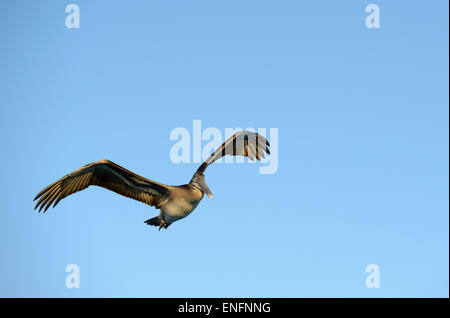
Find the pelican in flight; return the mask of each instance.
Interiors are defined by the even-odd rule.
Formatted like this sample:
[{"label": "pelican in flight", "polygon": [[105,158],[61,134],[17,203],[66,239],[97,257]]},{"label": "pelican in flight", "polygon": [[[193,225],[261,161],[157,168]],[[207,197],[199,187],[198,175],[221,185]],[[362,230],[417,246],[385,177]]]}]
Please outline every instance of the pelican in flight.
[{"label": "pelican in flight", "polygon": [[247,157],[251,160],[265,158],[265,153],[270,154],[269,148],[270,144],[265,138],[257,133],[246,131],[239,131],[226,141],[203,163],[199,167],[188,184],[177,186],[168,186],[142,177],[106,159],[94,162],[84,166],[61,178],[38,193],[34,200],[38,200],[35,209],[39,207],[39,213],[44,207],[44,213],[52,203],[54,208],[60,200],[74,193],[85,189],[91,185],[102,187],[127,197],[143,202],[160,210],[159,215],[146,221],[145,224],[167,229],[172,223],[189,215],[197,206],[205,194],[211,199],[212,194],[204,179],[204,171],[210,164],[227,155]]}]

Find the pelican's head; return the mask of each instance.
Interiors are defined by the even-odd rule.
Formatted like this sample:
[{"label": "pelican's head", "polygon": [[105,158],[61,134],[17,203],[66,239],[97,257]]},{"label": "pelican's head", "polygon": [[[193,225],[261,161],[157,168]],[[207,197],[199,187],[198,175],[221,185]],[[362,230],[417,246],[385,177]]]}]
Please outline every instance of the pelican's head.
[{"label": "pelican's head", "polygon": [[191,184],[200,190],[205,194],[211,199],[212,198],[212,194],[210,190],[206,184],[203,173],[199,171],[197,171],[193,176],[190,182],[190,184]]}]

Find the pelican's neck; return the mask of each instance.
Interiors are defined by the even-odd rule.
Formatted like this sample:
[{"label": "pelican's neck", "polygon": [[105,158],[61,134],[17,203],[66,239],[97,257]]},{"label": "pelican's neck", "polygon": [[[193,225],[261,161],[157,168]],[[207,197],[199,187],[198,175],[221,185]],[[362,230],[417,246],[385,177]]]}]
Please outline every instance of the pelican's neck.
[{"label": "pelican's neck", "polygon": [[212,194],[210,190],[206,184],[203,173],[199,171],[196,171],[193,176],[189,184],[190,184],[201,191],[209,197],[212,198]]}]

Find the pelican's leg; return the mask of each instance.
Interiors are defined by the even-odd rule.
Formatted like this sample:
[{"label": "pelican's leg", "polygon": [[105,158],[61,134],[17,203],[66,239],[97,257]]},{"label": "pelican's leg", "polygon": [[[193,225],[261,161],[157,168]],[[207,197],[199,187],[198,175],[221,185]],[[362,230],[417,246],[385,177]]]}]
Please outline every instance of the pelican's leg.
[{"label": "pelican's leg", "polygon": [[166,222],[163,216],[162,217],[160,221],[159,230],[161,230],[161,228],[165,227],[166,223]]},{"label": "pelican's leg", "polygon": [[164,225],[164,229],[166,229],[173,223],[167,223]]}]

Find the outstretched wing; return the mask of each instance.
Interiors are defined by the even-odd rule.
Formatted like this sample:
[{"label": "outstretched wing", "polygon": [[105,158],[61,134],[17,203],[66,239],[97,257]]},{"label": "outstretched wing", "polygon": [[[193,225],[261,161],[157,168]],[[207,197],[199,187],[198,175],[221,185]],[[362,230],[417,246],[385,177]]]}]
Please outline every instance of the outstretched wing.
[{"label": "outstretched wing", "polygon": [[143,202],[151,206],[154,206],[159,209],[167,197],[169,193],[168,187],[140,176],[108,160],[101,160],[86,165],[62,178],[44,189],[36,196],[34,200],[40,198],[35,207],[36,210],[40,205],[39,212],[45,206],[44,212],[53,204],[54,208],[60,200],[74,193],[82,190],[92,185],[99,186],[136,200]]},{"label": "outstretched wing", "polygon": [[248,131],[240,131],[235,134],[226,141],[199,167],[197,171],[203,173],[207,167],[209,165],[220,158],[227,155],[236,156],[242,156],[247,157],[251,160],[265,158],[265,153],[270,154],[269,148],[270,144],[264,137],[257,133]]}]

